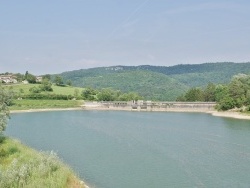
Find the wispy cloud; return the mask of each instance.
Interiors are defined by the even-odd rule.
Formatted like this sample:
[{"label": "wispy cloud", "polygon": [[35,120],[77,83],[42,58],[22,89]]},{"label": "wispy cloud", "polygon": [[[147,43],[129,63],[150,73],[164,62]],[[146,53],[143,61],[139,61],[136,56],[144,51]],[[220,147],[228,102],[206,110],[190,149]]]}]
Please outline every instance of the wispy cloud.
[{"label": "wispy cloud", "polygon": [[139,21],[138,20],[136,17],[136,15],[138,15],[142,9],[148,2],[150,0],[145,0],[139,4],[132,12],[132,13],[128,15],[128,17],[124,20],[116,27],[110,32],[107,38],[110,39],[122,28],[134,25],[134,24]]}]

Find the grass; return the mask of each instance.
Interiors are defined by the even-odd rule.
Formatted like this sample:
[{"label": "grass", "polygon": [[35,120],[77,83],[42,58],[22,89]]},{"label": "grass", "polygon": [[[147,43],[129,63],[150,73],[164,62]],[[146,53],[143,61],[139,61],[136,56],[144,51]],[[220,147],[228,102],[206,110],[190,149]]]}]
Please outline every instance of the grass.
[{"label": "grass", "polygon": [[38,188],[42,187],[55,188],[84,188],[85,186],[75,175],[71,169],[62,162],[54,152],[44,153],[46,152],[38,152],[32,149],[25,146],[18,141],[0,136],[0,187],[9,188]]},{"label": "grass", "polygon": [[[56,94],[73,95],[74,95],[76,89],[78,89],[80,94],[83,89],[84,88],[69,86],[62,87],[60,86],[52,85],[53,92],[49,92],[50,93]],[[21,89],[23,93],[20,94],[30,94],[30,93],[29,89],[33,87],[39,87],[40,84],[12,84],[10,85],[5,85],[4,87],[8,88],[12,88],[12,90],[16,93],[20,93],[20,91]],[[42,93],[48,93],[48,92],[41,92]]]},{"label": "grass", "polygon": [[[24,110],[35,109],[56,108],[72,108],[79,107],[84,103],[80,100],[34,100],[24,99],[22,100],[13,100],[13,102],[11,106],[10,105],[10,110]],[[43,94],[47,93],[51,94],[55,94],[70,95],[74,96],[74,95],[77,89],[78,90],[78,94],[80,94],[82,90],[82,88],[69,86],[65,86],[65,87],[53,85],[52,88],[53,88],[53,92],[40,92]],[[12,84],[10,85],[5,85],[4,87],[8,89],[11,89],[14,93],[22,95],[28,94],[32,93],[28,90],[33,87],[39,87],[40,84]]]},{"label": "grass", "polygon": [[68,108],[81,107],[79,106],[83,104],[83,101],[79,100],[13,100],[13,105],[11,105],[9,109],[12,110],[22,110],[37,109],[54,108]]}]

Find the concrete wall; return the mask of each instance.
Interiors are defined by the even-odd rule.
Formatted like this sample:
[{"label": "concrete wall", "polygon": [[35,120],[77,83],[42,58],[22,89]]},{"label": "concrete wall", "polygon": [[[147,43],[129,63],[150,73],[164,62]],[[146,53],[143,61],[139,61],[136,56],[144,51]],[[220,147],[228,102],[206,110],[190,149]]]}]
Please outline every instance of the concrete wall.
[{"label": "concrete wall", "polygon": [[186,111],[190,110],[191,111],[209,111],[213,110],[216,104],[217,103],[211,102],[161,102],[141,101],[131,101],[127,102],[121,101],[116,101],[112,102],[87,102],[86,101],[82,108],[99,108],[106,109],[123,110],[127,110],[148,111],[175,111],[181,110]]}]

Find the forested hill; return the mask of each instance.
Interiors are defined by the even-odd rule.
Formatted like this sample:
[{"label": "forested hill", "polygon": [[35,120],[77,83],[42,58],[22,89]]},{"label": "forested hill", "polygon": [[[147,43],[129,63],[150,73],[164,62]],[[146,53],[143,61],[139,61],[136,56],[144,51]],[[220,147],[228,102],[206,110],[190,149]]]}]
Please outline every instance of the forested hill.
[{"label": "forested hill", "polygon": [[187,64],[166,67],[162,66],[152,66],[148,65],[134,66],[121,66],[103,67],[77,70],[73,71],[65,72],[61,74],[64,80],[72,80],[73,85],[82,87],[105,88],[109,87],[123,91],[132,91],[137,92],[142,95],[147,99],[162,100],[173,100],[181,93],[185,91],[190,87],[204,87],[210,82],[218,84],[219,83],[228,83],[233,76],[240,73],[250,74],[250,63],[238,63],[224,62],[222,63]]}]

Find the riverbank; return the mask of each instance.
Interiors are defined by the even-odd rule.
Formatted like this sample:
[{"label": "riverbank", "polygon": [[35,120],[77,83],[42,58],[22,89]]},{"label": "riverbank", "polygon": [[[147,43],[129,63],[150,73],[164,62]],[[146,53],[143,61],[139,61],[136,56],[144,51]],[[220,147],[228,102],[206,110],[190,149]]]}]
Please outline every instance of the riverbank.
[{"label": "riverbank", "polygon": [[35,109],[19,110],[10,110],[10,113],[22,113],[37,112],[41,112],[56,111],[63,111],[78,110],[82,110],[82,108],[80,107],[75,107],[73,108],[47,108]]},{"label": "riverbank", "polygon": [[149,111],[143,109],[139,111],[138,110],[134,110],[130,108],[122,107],[112,107],[110,108],[98,106],[87,106],[89,107],[85,107],[65,108],[45,108],[39,109],[19,110],[12,110],[9,112],[14,113],[21,113],[40,112],[58,111],[62,111],[81,110],[88,110],[107,111],[128,111],[141,112],[145,111],[150,112],[179,112],[202,113],[206,113],[210,114],[214,116],[231,118],[240,119],[250,120],[250,115],[238,112],[224,111],[226,112],[218,111],[217,111],[213,109],[206,109],[186,108],[168,108],[166,109],[156,108]]},{"label": "riverbank", "polygon": [[[152,112],[174,112],[179,113],[177,112],[192,113],[206,113],[210,114],[214,116],[231,118],[238,119],[250,120],[250,115],[238,112],[234,112],[224,111],[226,112],[208,109],[204,109],[186,108],[173,108],[163,109],[157,108],[159,109],[153,109],[149,111],[145,110],[140,110],[139,112],[143,111]],[[131,111],[139,111],[137,110],[133,110],[126,108],[107,108],[99,107],[95,107],[93,108],[84,108],[84,110],[108,110]]]},{"label": "riverbank", "polygon": [[39,110],[44,109],[58,109],[75,108],[79,108],[83,103],[83,101],[81,100],[30,100],[24,99],[22,100],[14,100],[9,108],[14,111],[25,110],[29,111],[31,109],[35,109]]},{"label": "riverbank", "polygon": [[1,172],[0,181],[0,187],[35,187],[38,185],[41,187],[50,187],[81,188],[87,188],[87,187],[82,180],[81,182],[78,178],[70,168],[62,162],[54,152],[45,153],[36,151],[22,144],[18,141],[1,135],[0,140],[0,168]]},{"label": "riverbank", "polygon": [[215,112],[210,112],[213,116],[226,117],[230,118],[241,119],[250,120],[250,115],[245,114],[243,113],[237,112],[233,112],[227,111],[223,112],[213,111]]}]

